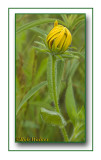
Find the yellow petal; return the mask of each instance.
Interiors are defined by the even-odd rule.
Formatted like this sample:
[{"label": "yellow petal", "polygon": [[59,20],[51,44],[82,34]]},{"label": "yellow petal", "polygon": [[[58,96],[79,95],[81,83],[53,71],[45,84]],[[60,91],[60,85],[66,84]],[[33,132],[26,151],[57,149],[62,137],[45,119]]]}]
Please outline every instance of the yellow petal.
[{"label": "yellow petal", "polygon": [[72,41],[71,37],[71,33],[69,31],[67,37],[63,46],[63,50],[65,51],[71,43],[71,39]]},{"label": "yellow petal", "polygon": [[53,48],[52,47],[51,44],[52,46],[52,41],[60,34],[58,33],[54,35],[49,41],[49,48]]},{"label": "yellow petal", "polygon": [[61,50],[66,38],[66,35],[64,34],[59,44],[59,49]]},{"label": "yellow petal", "polygon": [[56,29],[51,33],[49,33],[47,37],[47,41],[49,41],[49,39],[53,37],[53,36],[61,31],[62,30],[57,29],[56,31]]},{"label": "yellow petal", "polygon": [[49,33],[47,36],[47,41],[49,48],[53,51],[57,51],[55,52],[61,51],[65,51],[71,43],[72,39],[72,37],[70,31],[65,27],[61,25],[58,25],[58,21],[56,20],[54,23],[54,27]]},{"label": "yellow petal", "polygon": [[56,49],[62,38],[65,32],[65,26],[64,29],[60,32],[58,36],[55,40],[54,42],[55,46],[55,50]]},{"label": "yellow petal", "polygon": [[54,27],[58,25],[58,21],[56,20],[54,23]]},{"label": "yellow petal", "polygon": [[52,34],[55,30],[62,30],[64,27],[61,25],[57,25],[59,26],[54,27],[49,33],[48,35]]}]

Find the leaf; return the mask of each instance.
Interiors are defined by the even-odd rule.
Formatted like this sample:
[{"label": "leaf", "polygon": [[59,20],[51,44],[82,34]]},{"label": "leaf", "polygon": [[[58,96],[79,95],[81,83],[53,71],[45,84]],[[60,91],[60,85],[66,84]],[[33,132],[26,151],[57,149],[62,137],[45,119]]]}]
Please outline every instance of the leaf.
[{"label": "leaf", "polygon": [[51,99],[54,100],[53,86],[52,72],[52,56],[49,56],[47,68],[47,75],[48,87]]},{"label": "leaf", "polygon": [[72,138],[71,141],[80,142],[81,141],[85,141],[85,131],[83,130],[79,132],[75,135],[76,136]]},{"label": "leaf", "polygon": [[39,128],[39,125],[35,124],[35,122],[29,121],[27,120],[23,122],[22,123],[21,125],[26,128]]},{"label": "leaf", "polygon": [[52,125],[56,125],[62,128],[63,127],[66,125],[66,122],[61,114],[55,111],[51,111],[44,108],[41,108],[41,115],[44,121],[47,123]]},{"label": "leaf", "polygon": [[65,55],[67,54],[61,56],[64,58],[72,59],[76,58],[74,59],[79,59],[79,57],[74,55]]},{"label": "leaf", "polygon": [[67,64],[65,76],[67,80],[68,77],[68,80],[70,76],[72,78],[76,71],[79,65],[79,61],[75,59],[74,58],[71,62],[70,59]]},{"label": "leaf", "polygon": [[82,21],[82,22],[78,24],[72,35],[72,37],[75,36],[76,32],[77,33],[81,26],[85,24],[85,21]]},{"label": "leaf", "polygon": [[33,27],[32,29],[31,27],[31,30],[36,32],[42,35],[46,35],[44,34],[48,35],[47,34],[45,31],[45,30],[42,29],[37,27]]},{"label": "leaf", "polygon": [[73,51],[70,51],[66,52],[63,54],[75,56],[79,56],[84,58],[84,53],[77,52]]},{"label": "leaf", "polygon": [[64,67],[64,61],[60,60],[58,61],[57,62],[57,95],[59,96],[61,84],[61,80],[63,75]]},{"label": "leaf", "polygon": [[34,87],[30,90],[28,92],[24,97],[19,105],[16,112],[17,115],[19,111],[25,102],[32,96],[41,88],[47,84],[47,81],[43,81],[45,82],[42,82]]},{"label": "leaf", "polygon": [[38,47],[33,46],[32,48],[37,49],[35,50],[40,51],[37,53],[42,53],[49,54],[49,51],[46,49],[42,49]]},{"label": "leaf", "polygon": [[64,61],[65,60],[61,57],[63,56],[58,55],[56,56],[58,60],[60,60]]},{"label": "leaf", "polygon": [[44,58],[41,62],[37,72],[37,74],[35,78],[35,83],[38,82],[46,70],[47,68],[47,58]]},{"label": "leaf", "polygon": [[79,65],[79,61],[75,59],[74,59],[71,66],[70,71],[70,77],[72,78],[76,71]]},{"label": "leaf", "polygon": [[73,123],[74,125],[77,118],[77,111],[75,102],[73,90],[72,85],[72,81],[70,77],[68,84],[68,87],[66,93],[65,101],[67,112],[70,118]]},{"label": "leaf", "polygon": [[45,44],[42,43],[37,41],[34,41],[34,43],[38,44],[40,46],[45,48]]},{"label": "leaf", "polygon": [[68,23],[68,19],[66,15],[67,14],[61,14],[62,19],[63,19],[67,26]]},{"label": "leaf", "polygon": [[[34,27],[39,26],[42,24],[48,23],[52,22],[53,24],[55,20],[56,20],[58,19],[48,18],[43,18],[45,19],[41,19],[35,20],[31,22],[24,25],[17,29],[17,33],[19,33],[26,30]],[[63,21],[59,20],[58,21],[59,23],[65,26],[65,23]]]},{"label": "leaf", "polygon": [[78,125],[74,127],[74,129],[73,133],[71,137],[71,141],[82,141],[83,140],[84,142],[85,138],[85,123],[79,123]]},{"label": "leaf", "polygon": [[83,105],[78,113],[78,119],[81,123],[81,121],[85,121],[85,109]]},{"label": "leaf", "polygon": [[72,31],[74,27],[80,23],[84,22],[85,18],[85,15],[83,15],[79,17],[74,20],[72,25],[71,27]]}]

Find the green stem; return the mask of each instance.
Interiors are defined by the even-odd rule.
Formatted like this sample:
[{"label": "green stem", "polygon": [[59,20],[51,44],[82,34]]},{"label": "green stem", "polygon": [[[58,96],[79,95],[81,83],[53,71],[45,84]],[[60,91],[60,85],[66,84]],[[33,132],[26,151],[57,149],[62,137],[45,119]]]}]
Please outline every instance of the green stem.
[{"label": "green stem", "polygon": [[70,141],[68,139],[67,133],[65,127],[61,128],[62,133],[64,137],[65,142],[66,142]]},{"label": "green stem", "polygon": [[53,91],[54,95],[54,101],[57,113],[58,112],[60,112],[58,103],[57,94],[57,88],[56,84],[57,78],[56,80],[57,75],[56,66],[56,60],[53,54],[52,59],[52,77],[53,85],[53,89],[54,93]]},{"label": "green stem", "polygon": [[[56,109],[56,110],[59,114],[60,112],[58,101],[57,90],[56,82],[57,84],[57,78],[56,80],[57,75],[56,64],[56,59],[54,55],[52,57],[52,76],[53,86],[54,100],[55,105]],[[62,133],[64,137],[64,139],[67,143],[68,142],[68,138],[67,133],[65,127],[61,128]]]}]

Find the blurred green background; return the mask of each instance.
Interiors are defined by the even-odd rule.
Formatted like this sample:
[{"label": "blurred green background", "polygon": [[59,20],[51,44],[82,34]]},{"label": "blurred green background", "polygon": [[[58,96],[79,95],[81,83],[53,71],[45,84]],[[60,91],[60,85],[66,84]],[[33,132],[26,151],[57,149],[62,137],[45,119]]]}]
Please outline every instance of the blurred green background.
[{"label": "blurred green background", "polygon": [[[58,19],[63,21],[67,24],[68,28],[71,32],[72,36],[72,42],[71,47],[75,47],[76,51],[80,52],[81,55],[79,59],[65,60],[64,73],[63,73],[61,89],[59,101],[61,111],[65,119],[69,122],[66,128],[68,135],[70,138],[75,130],[75,134],[74,139],[71,140],[74,142],[85,142],[85,75],[85,18],[85,14],[68,14],[64,16],[61,14],[16,14],[16,31],[20,28],[20,27],[39,19],[51,18]],[[41,41],[39,36],[43,36],[48,34],[51,29],[52,29],[54,24],[52,23],[45,23],[40,25],[36,27],[32,27],[28,29],[24,30],[19,33],[16,33],[16,110],[25,94],[34,86],[38,84],[43,81],[47,81],[47,65],[48,55],[42,53],[38,53],[32,46],[39,46],[33,41]],[[40,113],[40,107],[44,107],[48,109],[53,108],[54,110],[54,105],[48,93],[48,87],[46,86],[42,88],[24,104],[19,113],[16,117],[16,137],[25,137],[48,138],[50,142],[63,142],[64,140],[61,133],[60,129],[56,126],[48,125],[42,120]],[[80,131],[78,125],[74,126],[70,119],[66,110],[65,97],[66,90],[68,86],[68,80],[71,75],[72,79],[72,83],[74,94],[77,110],[80,114],[81,118],[83,115],[83,126],[82,133],[77,139],[75,138]],[[50,104],[47,107],[46,104]]]}]

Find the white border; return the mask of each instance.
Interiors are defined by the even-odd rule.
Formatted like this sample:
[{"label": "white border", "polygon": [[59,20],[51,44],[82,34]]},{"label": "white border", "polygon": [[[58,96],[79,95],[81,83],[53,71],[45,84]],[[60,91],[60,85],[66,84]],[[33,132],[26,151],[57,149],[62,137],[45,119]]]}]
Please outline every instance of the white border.
[{"label": "white border", "polygon": [[[9,150],[92,150],[92,10],[90,9],[10,9],[9,12]],[[87,79],[87,91],[89,91],[89,97],[87,97],[89,101],[87,103],[87,111],[89,115],[89,119],[87,119],[87,126],[88,124],[87,131],[87,137],[88,135],[87,141],[85,145],[79,144],[74,144],[76,145],[71,144],[71,146],[69,143],[64,145],[61,143],[62,144],[53,145],[55,144],[41,145],[34,144],[28,145],[21,145],[17,143],[15,143],[15,13],[86,13],[87,23],[87,29],[86,29],[89,36],[87,34],[87,48],[86,55],[89,54],[89,64],[87,70],[88,74],[89,72],[89,76]]]}]

